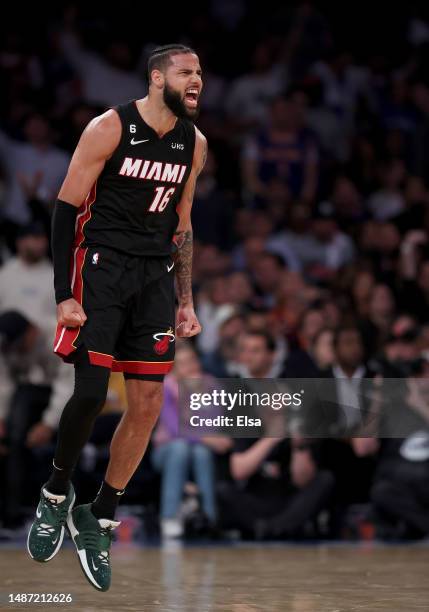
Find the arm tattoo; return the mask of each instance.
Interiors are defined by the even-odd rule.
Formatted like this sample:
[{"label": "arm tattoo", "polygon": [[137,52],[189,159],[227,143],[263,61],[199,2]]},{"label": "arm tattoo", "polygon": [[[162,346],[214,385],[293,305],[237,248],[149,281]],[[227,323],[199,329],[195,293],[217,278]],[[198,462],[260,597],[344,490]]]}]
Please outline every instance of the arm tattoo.
[{"label": "arm tattoo", "polygon": [[176,231],[173,239],[178,249],[175,260],[176,268],[177,289],[179,305],[184,306],[182,305],[192,304],[192,266],[193,244],[193,235],[192,230],[187,230],[185,231]]},{"label": "arm tattoo", "polygon": [[207,159],[207,155],[208,147],[207,141],[205,141],[204,144],[203,152],[202,157],[202,162],[200,167],[199,172],[200,173],[204,167]]},{"label": "arm tattoo", "polygon": [[[175,257],[177,289],[179,305],[187,305],[193,303],[192,292],[192,268],[193,246],[193,235],[192,228],[188,230],[179,230],[174,233],[173,241],[178,249]],[[205,165],[207,156],[207,141],[204,141],[201,164],[198,170],[198,175]],[[196,179],[194,179],[190,187],[190,191],[187,198],[192,206],[196,183]]]}]

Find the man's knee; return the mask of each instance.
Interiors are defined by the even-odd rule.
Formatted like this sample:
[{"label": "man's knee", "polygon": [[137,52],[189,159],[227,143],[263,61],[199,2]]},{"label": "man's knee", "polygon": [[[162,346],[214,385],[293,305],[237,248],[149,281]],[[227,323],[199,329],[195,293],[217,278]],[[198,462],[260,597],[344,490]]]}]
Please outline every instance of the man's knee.
[{"label": "man's knee", "polygon": [[163,384],[159,382],[138,380],[136,379],[130,379],[126,381],[128,400],[128,408],[129,414],[147,417],[151,415],[155,418],[158,417],[162,406],[163,396]]},{"label": "man's knee", "polygon": [[108,369],[97,366],[92,366],[84,371],[76,370],[75,385],[72,397],[73,402],[78,404],[88,411],[97,413],[100,412],[106,401],[110,374]]}]

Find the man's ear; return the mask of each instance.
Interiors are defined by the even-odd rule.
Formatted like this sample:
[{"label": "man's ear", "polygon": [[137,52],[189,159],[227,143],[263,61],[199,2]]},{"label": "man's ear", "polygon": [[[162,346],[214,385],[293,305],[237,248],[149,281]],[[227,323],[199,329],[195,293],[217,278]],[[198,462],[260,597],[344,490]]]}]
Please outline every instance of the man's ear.
[{"label": "man's ear", "polygon": [[153,83],[156,87],[161,89],[164,85],[165,79],[164,80],[164,75],[161,71],[157,69],[153,69],[151,73],[151,83]]}]

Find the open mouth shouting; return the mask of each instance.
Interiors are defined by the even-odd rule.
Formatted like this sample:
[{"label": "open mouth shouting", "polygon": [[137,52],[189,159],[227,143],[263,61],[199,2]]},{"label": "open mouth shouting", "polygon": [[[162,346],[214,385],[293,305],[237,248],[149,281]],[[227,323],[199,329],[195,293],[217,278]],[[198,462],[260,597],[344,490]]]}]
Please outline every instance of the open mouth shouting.
[{"label": "open mouth shouting", "polygon": [[185,95],[185,101],[188,106],[192,108],[197,108],[200,93],[198,88],[196,87],[191,87],[186,90]]}]

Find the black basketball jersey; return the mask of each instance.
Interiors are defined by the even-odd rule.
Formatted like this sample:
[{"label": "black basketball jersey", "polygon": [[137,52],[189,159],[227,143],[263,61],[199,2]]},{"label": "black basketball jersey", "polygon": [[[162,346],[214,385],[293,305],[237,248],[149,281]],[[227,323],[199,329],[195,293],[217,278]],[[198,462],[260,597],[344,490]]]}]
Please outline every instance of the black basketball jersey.
[{"label": "black basketball jersey", "polygon": [[160,138],[154,129],[144,121],[137,108],[136,100],[115,108],[119,115],[122,126],[121,140],[113,155],[106,163],[102,172],[79,212],[76,236],[76,244],[86,247],[95,246],[106,246],[131,255],[140,256],[164,256],[171,253],[172,240],[179,218],[176,209],[192,167],[195,142],[195,127],[189,120],[178,118],[173,129]]}]

